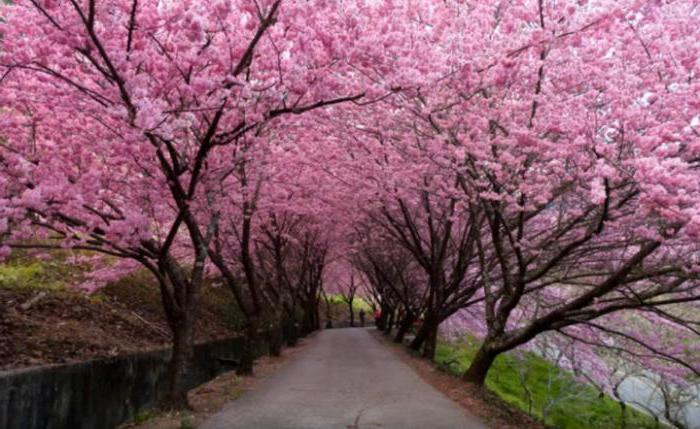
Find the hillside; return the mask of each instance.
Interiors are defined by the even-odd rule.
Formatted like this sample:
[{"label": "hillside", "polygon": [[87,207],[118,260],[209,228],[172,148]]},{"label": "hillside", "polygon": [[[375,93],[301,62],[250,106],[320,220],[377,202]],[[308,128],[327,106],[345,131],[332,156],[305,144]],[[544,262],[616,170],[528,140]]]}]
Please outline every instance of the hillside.
[{"label": "hillside", "polygon": [[[0,265],[0,370],[43,364],[70,362],[147,350],[168,345],[169,332],[162,309],[158,289],[146,273],[137,273],[122,279],[91,295],[75,289],[71,285],[81,274],[81,267],[66,264],[65,254],[46,259],[23,255]],[[234,335],[235,309],[228,291],[222,288],[205,287],[202,293],[199,317],[197,321],[196,340],[200,342]]]}]

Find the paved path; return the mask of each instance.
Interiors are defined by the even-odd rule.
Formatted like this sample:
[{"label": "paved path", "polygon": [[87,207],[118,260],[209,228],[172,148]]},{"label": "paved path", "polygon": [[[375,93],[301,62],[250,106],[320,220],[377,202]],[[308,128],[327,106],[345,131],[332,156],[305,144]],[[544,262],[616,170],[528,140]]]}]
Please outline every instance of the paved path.
[{"label": "paved path", "polygon": [[366,329],[350,328],[321,331],[311,343],[290,362],[263,382],[258,388],[235,401],[202,425],[201,429],[447,429],[486,429],[476,417],[469,415],[458,405],[426,383],[391,351],[377,341]]}]

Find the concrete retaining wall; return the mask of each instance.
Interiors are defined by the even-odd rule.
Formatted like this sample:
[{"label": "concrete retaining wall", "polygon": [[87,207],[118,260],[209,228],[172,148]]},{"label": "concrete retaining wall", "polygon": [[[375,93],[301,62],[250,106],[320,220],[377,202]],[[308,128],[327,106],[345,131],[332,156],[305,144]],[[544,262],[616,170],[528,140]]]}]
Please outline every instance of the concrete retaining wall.
[{"label": "concrete retaining wall", "polygon": [[[141,410],[153,406],[165,391],[165,376],[170,354],[169,349],[152,352],[84,362],[76,364],[56,365],[0,372],[0,429],[109,429],[131,419]],[[227,369],[217,358],[238,358],[241,346],[241,340],[237,338],[196,345],[194,362],[189,384],[193,387],[209,380]]]}]

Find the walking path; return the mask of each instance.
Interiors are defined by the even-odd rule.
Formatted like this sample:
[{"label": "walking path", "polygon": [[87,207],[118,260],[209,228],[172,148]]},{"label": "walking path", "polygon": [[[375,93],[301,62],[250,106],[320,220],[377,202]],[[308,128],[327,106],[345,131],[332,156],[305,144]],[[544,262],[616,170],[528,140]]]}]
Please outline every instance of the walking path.
[{"label": "walking path", "polygon": [[379,343],[365,328],[322,330],[294,360],[266,380],[254,391],[233,402],[202,425],[201,429],[442,429],[486,429],[485,425],[424,381],[392,352]]}]

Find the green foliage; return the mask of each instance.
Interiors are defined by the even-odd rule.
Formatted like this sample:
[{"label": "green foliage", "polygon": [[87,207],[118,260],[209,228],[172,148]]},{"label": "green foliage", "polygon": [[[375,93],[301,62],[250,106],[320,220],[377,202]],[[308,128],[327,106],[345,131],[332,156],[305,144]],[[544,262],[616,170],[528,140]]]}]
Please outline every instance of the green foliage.
[{"label": "green foliage", "polygon": [[327,294],[327,299],[330,304],[337,305],[343,305],[346,303],[345,302],[341,294]]},{"label": "green foliage", "polygon": [[[365,312],[371,311],[371,307],[369,303],[361,297],[357,296],[353,300],[353,310],[357,312],[361,310],[365,310]],[[329,303],[333,305],[341,305],[345,306],[347,305],[343,298],[342,294],[329,294],[328,299]]]},{"label": "green foliage", "polygon": [[133,423],[140,424],[144,423],[153,419],[158,416],[157,415],[154,411],[150,410],[143,410],[138,413],[133,419]]},{"label": "green foliage", "polygon": [[371,307],[369,303],[364,299],[360,297],[356,297],[353,302],[353,309],[356,311],[364,310],[365,312],[370,313],[371,311]]},{"label": "green foliage", "polygon": [[[622,410],[619,404],[590,385],[576,381],[572,374],[560,369],[546,360],[532,353],[511,354],[500,355],[493,364],[486,381],[487,388],[495,393],[506,402],[530,414],[550,426],[563,429],[621,428]],[[444,370],[460,375],[466,371],[478,348],[478,342],[466,340],[459,344],[439,343],[436,352],[436,363]],[[628,407],[625,413],[626,427],[638,429],[659,427],[654,418]]]}]

